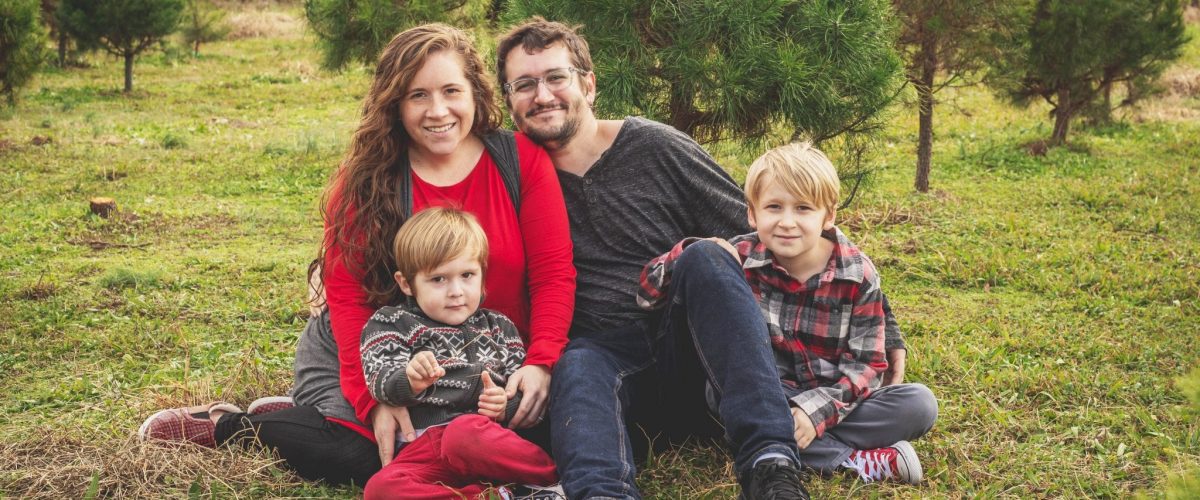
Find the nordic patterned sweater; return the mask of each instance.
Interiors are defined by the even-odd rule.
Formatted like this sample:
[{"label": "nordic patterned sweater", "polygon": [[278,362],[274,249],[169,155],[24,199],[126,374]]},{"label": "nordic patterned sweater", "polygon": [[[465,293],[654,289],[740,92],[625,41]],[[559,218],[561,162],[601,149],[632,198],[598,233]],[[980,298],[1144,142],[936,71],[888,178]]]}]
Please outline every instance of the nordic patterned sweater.
[{"label": "nordic patterned sweater", "polygon": [[[482,390],[481,373],[486,369],[497,386],[503,387],[508,377],[522,365],[526,354],[521,338],[514,324],[502,314],[481,308],[460,325],[454,326],[444,324],[430,318],[414,305],[382,307],[375,312],[363,329],[360,347],[366,385],[372,397],[382,403],[408,407],[414,427],[420,429],[448,422],[456,416],[476,411]],[[417,394],[413,394],[405,370],[411,357],[421,351],[431,351],[446,373],[430,387]],[[511,418],[522,399],[519,392],[508,404],[503,420]]]}]

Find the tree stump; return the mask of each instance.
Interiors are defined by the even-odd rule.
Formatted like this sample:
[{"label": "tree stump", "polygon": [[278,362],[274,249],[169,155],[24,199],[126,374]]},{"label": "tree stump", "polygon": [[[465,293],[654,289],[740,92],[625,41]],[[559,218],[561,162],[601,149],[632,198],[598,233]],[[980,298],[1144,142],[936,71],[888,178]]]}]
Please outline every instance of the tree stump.
[{"label": "tree stump", "polygon": [[97,197],[90,199],[90,212],[99,216],[99,217],[106,218],[118,209],[115,200],[105,197]]}]

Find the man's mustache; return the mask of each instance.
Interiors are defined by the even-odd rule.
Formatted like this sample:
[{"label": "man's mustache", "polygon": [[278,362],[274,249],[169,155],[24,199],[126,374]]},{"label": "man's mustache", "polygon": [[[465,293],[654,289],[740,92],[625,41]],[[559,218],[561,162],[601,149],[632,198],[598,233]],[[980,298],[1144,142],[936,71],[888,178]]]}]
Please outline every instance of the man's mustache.
[{"label": "man's mustache", "polygon": [[538,106],[529,110],[525,115],[526,118],[532,117],[534,115],[543,111],[559,110],[559,109],[567,111],[568,107],[566,103],[557,103],[555,104]]}]

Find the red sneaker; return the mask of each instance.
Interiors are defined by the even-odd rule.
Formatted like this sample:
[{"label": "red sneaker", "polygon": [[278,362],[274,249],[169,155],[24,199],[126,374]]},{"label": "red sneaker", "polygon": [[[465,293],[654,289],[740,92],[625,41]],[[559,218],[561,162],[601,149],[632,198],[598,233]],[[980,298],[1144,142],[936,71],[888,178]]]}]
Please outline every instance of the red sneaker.
[{"label": "red sneaker", "polygon": [[870,450],[855,450],[842,465],[845,469],[853,470],[857,472],[862,480],[866,482],[871,482],[890,479],[910,484],[919,484],[923,478],[923,471],[919,460],[913,447],[906,441],[900,441],[889,447]]},{"label": "red sneaker", "polygon": [[220,402],[216,402],[208,405],[162,410],[148,417],[140,427],[138,433],[140,440],[145,441],[153,440],[179,443],[188,442],[211,448],[216,448],[215,435],[215,424],[210,420],[209,413],[216,410],[232,413],[242,413],[241,409],[231,404]]},{"label": "red sneaker", "polygon": [[254,416],[291,408],[295,406],[294,400],[290,397],[284,396],[272,396],[260,398],[254,401],[248,406],[247,411],[249,415]]}]

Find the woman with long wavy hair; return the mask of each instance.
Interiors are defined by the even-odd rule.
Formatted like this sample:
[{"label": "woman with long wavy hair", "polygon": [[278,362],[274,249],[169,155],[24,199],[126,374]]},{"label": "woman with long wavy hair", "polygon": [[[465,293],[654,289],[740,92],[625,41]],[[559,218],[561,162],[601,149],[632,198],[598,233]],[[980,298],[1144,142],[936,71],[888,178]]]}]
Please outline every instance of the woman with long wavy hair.
[{"label": "woman with long wavy hair", "polygon": [[[546,152],[521,135],[496,130],[501,120],[490,77],[468,35],[448,25],[430,24],[400,32],[383,51],[364,105],[361,121],[341,164],[328,185],[323,210],[326,231],[318,258],[310,270],[310,279],[322,289],[327,306],[310,320],[296,347],[295,382],[290,398],[266,398],[252,403],[247,412],[227,402],[161,411],[147,419],[139,432],[143,439],[193,442],[210,446],[234,442],[251,447],[257,442],[276,451],[302,477],[338,484],[352,482],[361,485],[393,457],[396,439],[412,440],[406,410],[377,403],[367,392],[358,345],[363,327],[376,308],[405,300],[394,278],[391,239],[409,215],[429,206],[449,206],[473,213],[478,219],[489,239],[487,289],[483,306],[504,313],[518,326],[528,351],[525,365],[510,377],[506,387],[509,397],[522,392],[521,406],[508,426],[518,429],[534,428],[546,411],[550,372],[567,342],[566,334],[573,313],[575,280],[567,218],[557,178]],[[515,175],[507,174],[504,150],[516,156]]]}]

